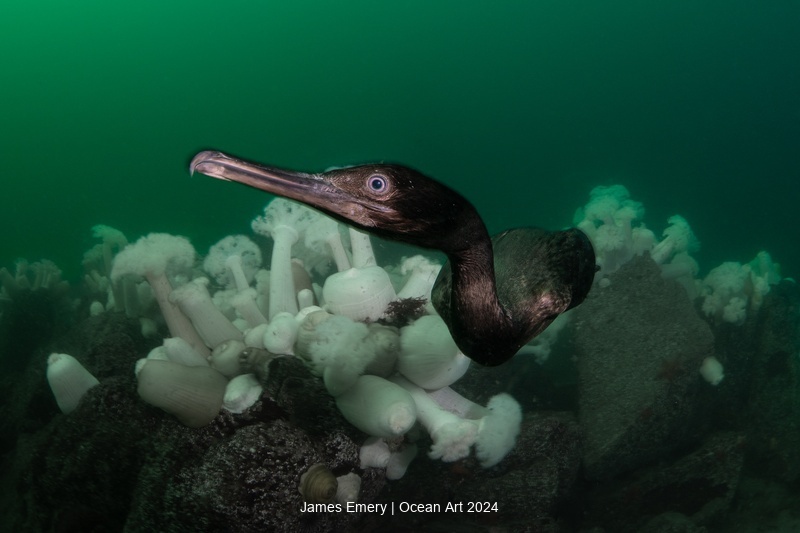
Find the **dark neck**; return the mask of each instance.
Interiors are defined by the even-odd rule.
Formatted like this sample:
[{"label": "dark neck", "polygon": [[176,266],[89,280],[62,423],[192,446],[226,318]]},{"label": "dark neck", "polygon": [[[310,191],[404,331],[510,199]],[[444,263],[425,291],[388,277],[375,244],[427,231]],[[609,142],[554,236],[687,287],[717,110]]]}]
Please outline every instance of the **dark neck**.
[{"label": "dark neck", "polygon": [[487,233],[485,239],[475,239],[469,248],[448,254],[451,271],[451,296],[449,316],[451,330],[462,351],[472,359],[484,365],[498,365],[514,355],[516,348],[509,354],[509,341],[514,335],[514,327],[506,309],[498,299],[492,245]]}]

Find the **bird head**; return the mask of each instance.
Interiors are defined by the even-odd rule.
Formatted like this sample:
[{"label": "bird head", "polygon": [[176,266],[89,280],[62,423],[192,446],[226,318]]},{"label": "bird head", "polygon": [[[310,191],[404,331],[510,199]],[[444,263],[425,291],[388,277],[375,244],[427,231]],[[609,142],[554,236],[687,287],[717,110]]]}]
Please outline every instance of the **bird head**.
[{"label": "bird head", "polygon": [[309,173],[287,170],[242,160],[217,151],[205,151],[197,154],[191,162],[190,171],[229,181],[233,181],[304,203],[348,224],[378,236],[426,248],[438,249],[448,253],[468,247],[477,232],[486,234],[485,226],[473,206],[457,192],[409,167],[393,164],[372,164],[333,169],[322,173]]}]

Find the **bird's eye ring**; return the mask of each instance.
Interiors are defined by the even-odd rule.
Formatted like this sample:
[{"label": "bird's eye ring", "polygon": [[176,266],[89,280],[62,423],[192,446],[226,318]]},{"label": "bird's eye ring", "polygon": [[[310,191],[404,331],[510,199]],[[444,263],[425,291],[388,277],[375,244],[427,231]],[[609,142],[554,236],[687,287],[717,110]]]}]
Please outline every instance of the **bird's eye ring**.
[{"label": "bird's eye ring", "polygon": [[388,191],[388,183],[387,178],[379,174],[375,174],[368,177],[366,184],[370,192],[377,193],[382,193]]}]

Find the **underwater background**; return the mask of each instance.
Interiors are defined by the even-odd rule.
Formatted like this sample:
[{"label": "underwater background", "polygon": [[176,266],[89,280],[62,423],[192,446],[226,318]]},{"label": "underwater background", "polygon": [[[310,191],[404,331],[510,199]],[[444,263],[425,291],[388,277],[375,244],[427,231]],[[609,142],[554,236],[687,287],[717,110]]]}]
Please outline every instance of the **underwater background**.
[{"label": "underwater background", "polygon": [[269,199],[264,194],[187,173],[189,158],[200,149],[213,148],[271,164],[312,171],[365,161],[393,161],[413,166],[459,190],[475,204],[492,232],[523,224],[557,228],[568,225],[594,185],[621,183],[647,208],[646,223],[658,235],[676,212],[687,218],[703,246],[697,256],[703,274],[723,261],[750,261],[760,249],[769,251],[788,277],[800,274],[800,235],[796,215],[800,189],[800,25],[800,4],[788,1],[632,2],[548,1],[460,2],[273,1],[185,2],[15,1],[0,6],[0,47],[2,51],[2,192],[0,266],[12,267],[16,257],[53,259],[71,281],[80,278],[82,253],[94,244],[90,228],[100,222],[120,229],[132,239],[155,230],[188,236],[200,251],[228,233],[249,233],[249,223]]},{"label": "underwater background", "polygon": [[[0,530],[15,531],[501,531],[622,533],[800,531],[800,285],[776,274],[767,251],[789,279],[800,277],[800,148],[800,4],[793,1],[413,1],[64,2],[8,0],[0,4],[0,140],[3,235],[0,250]],[[83,255],[111,225],[137,244],[118,251],[113,268],[131,268],[142,236],[155,232],[188,237],[200,255],[228,234],[255,236],[250,223],[271,199],[266,193],[187,172],[191,156],[207,148],[290,169],[310,171],[370,161],[402,162],[448,184],[473,202],[493,233],[519,225],[556,229],[582,222],[602,267],[585,302],[530,342],[511,361],[493,368],[464,364],[452,391],[469,405],[455,408],[434,371],[412,358],[423,350],[401,346],[425,317],[425,301],[398,295],[378,320],[335,316],[359,331],[388,329],[394,358],[381,373],[347,357],[377,357],[377,340],[301,357],[283,357],[303,344],[293,338],[282,352],[266,345],[281,321],[252,313],[251,283],[262,293],[279,275],[244,281],[235,313],[218,278],[209,289],[220,299],[194,309],[188,331],[222,328],[222,338],[198,340],[199,368],[215,382],[195,387],[196,398],[170,410],[146,392],[179,398],[190,386],[188,363],[138,361],[180,341],[153,291],[205,286],[199,277],[131,285],[129,277],[108,285],[112,245],[84,280]],[[373,412],[350,417],[343,399],[362,380],[390,382],[415,394],[410,407],[459,419],[451,437],[418,415],[425,432],[405,427],[388,437],[360,424],[385,415],[377,389],[360,397]],[[700,241],[699,272],[681,273],[672,235],[631,252],[640,220],[660,238],[670,216],[683,215]],[[338,501],[346,476],[351,484],[341,500],[383,505],[490,502],[489,512],[322,512],[300,504]],[[408,285],[393,249],[375,240],[378,262],[399,289]],[[15,272],[17,258],[54,261],[72,287],[51,278],[44,264]],[[326,382],[325,356],[351,371],[340,391]],[[225,403],[234,380],[249,376],[246,405]],[[184,241],[169,235],[153,256],[179,255]],[[322,466],[319,498],[304,484]],[[596,206],[620,191],[611,215]],[[212,396],[206,419],[189,419]],[[625,256],[610,244],[623,232]]]}]

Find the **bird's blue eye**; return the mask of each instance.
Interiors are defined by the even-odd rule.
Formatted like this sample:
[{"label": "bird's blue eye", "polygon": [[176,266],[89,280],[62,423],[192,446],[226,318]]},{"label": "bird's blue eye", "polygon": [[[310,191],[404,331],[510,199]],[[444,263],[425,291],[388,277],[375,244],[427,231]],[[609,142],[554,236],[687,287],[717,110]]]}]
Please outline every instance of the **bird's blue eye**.
[{"label": "bird's blue eye", "polygon": [[384,192],[387,188],[387,182],[386,178],[380,175],[373,175],[368,178],[367,183],[368,186],[371,191],[379,193]]}]

